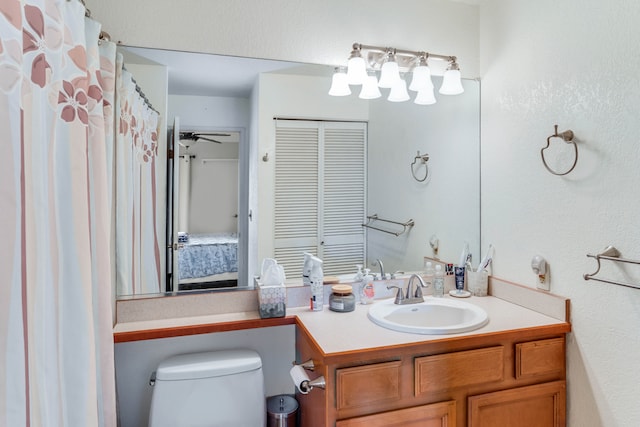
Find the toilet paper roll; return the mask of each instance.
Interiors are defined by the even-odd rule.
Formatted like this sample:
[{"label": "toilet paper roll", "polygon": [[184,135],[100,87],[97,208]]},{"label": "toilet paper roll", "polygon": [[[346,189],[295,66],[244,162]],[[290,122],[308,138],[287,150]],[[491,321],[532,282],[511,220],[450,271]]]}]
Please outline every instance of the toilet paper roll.
[{"label": "toilet paper roll", "polygon": [[[298,391],[303,394],[308,394],[309,391],[303,391],[301,388],[301,384],[305,381],[309,381],[310,379],[307,374],[305,370],[301,365],[295,365],[291,368],[290,373],[291,377]],[[304,389],[306,390],[306,386]]]}]

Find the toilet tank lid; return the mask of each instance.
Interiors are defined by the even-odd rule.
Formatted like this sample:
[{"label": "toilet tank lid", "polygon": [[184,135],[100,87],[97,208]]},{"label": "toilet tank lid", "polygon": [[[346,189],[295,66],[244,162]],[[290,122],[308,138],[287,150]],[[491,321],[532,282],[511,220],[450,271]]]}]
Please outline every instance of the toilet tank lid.
[{"label": "toilet tank lid", "polygon": [[173,356],[162,361],[158,366],[156,373],[156,380],[182,380],[214,377],[234,374],[261,369],[261,359],[258,353],[252,350],[226,350],[224,351],[217,351],[185,354]]}]

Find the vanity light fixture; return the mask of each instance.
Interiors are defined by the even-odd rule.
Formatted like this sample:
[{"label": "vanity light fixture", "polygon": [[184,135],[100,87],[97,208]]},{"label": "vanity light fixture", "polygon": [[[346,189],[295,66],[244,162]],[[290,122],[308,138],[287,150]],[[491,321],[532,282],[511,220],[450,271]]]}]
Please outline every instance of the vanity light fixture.
[{"label": "vanity light fixture", "polygon": [[433,89],[433,84],[431,78],[431,72],[427,62],[428,54],[424,53],[419,56],[418,63],[413,70],[412,80],[409,89],[413,91],[419,92],[429,87]]},{"label": "vanity light fixture", "polygon": [[393,102],[402,102],[406,101],[410,99],[407,89],[406,81],[398,75],[398,79],[394,82],[389,94],[387,100]]},{"label": "vanity light fixture", "polygon": [[445,72],[443,79],[443,83],[439,91],[439,93],[447,95],[455,95],[460,94],[464,92],[461,82],[461,76],[457,62],[456,62],[454,58]]},{"label": "vanity light fixture", "polygon": [[347,96],[351,94],[351,90],[347,81],[347,73],[344,67],[336,67],[333,74],[331,87],[329,91],[329,95],[334,96]]},{"label": "vanity light fixture", "polygon": [[371,71],[367,73],[367,76],[363,83],[361,91],[358,98],[365,99],[376,99],[382,96],[378,86],[378,80],[375,74]]},{"label": "vanity light fixture", "polygon": [[367,78],[367,73],[365,61],[361,54],[359,46],[354,45],[352,50],[351,55],[348,61],[347,76],[347,80],[348,84],[353,85],[360,85],[364,83]]},{"label": "vanity light fixture", "polygon": [[[436,102],[429,64],[432,60],[448,62],[448,66],[444,74],[439,93],[445,95],[455,95],[463,93],[464,89],[461,83],[461,76],[456,57],[436,54],[420,51],[413,51],[354,43],[349,57],[346,73],[342,67],[336,69],[332,81],[332,85],[329,94],[335,96],[343,96],[351,94],[348,85],[363,85],[359,97],[363,99],[373,99],[381,96],[379,88],[389,88],[388,100],[394,102],[402,102],[410,99],[407,89],[407,80],[412,77],[408,89],[417,93],[414,102],[420,105],[430,105]],[[373,88],[374,79],[376,79],[377,88]],[[405,76],[404,80],[400,75],[401,71]],[[375,78],[379,72],[380,78]]]},{"label": "vanity light fixture", "polygon": [[400,79],[399,68],[396,57],[395,50],[393,49],[389,49],[384,57],[384,61],[381,66],[381,73],[379,83],[378,81],[378,86],[382,88],[392,88],[398,83]]}]

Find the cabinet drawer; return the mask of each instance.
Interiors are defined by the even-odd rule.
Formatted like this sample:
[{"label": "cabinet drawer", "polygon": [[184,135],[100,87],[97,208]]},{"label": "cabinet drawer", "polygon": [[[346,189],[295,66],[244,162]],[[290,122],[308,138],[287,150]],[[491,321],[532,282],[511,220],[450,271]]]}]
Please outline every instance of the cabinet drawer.
[{"label": "cabinet drawer", "polygon": [[336,422],[336,427],[402,427],[410,425],[413,426],[456,426],[456,401],[443,402],[420,406],[371,415],[344,420]]},{"label": "cabinet drawer", "polygon": [[565,367],[565,359],[564,338],[556,338],[516,344],[515,349],[515,361],[516,365],[515,370],[516,379],[527,378],[543,375],[563,374]]},{"label": "cabinet drawer", "polygon": [[355,367],[336,369],[336,401],[337,409],[341,410],[395,401],[400,399],[400,389],[401,361],[395,361]]},{"label": "cabinet drawer", "polygon": [[468,427],[508,426],[529,427],[564,427],[566,423],[566,385],[564,381],[553,382],[511,389],[469,397],[468,402]]},{"label": "cabinet drawer", "polygon": [[504,370],[504,346],[496,346],[486,348],[415,358],[415,392],[416,396],[478,384],[502,381]]}]

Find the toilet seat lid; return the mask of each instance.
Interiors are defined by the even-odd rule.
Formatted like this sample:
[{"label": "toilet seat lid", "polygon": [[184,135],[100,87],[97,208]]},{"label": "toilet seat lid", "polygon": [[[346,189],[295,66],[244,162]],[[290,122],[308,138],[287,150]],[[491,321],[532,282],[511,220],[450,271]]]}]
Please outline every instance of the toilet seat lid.
[{"label": "toilet seat lid", "polygon": [[252,350],[225,350],[223,351],[218,351],[184,354],[170,357],[162,361],[158,366],[156,373],[156,379],[161,381],[184,380],[213,377],[236,374],[255,370],[261,368],[261,359],[258,353]]}]

